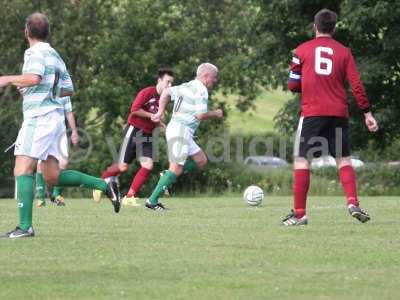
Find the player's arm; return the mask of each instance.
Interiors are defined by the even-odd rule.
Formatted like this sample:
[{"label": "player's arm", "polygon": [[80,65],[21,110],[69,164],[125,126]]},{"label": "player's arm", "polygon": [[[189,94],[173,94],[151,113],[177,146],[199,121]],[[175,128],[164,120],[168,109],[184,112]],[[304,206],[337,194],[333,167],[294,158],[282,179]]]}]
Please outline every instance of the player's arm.
[{"label": "player's arm", "polygon": [[0,87],[3,87],[11,85],[16,86],[21,88],[33,86],[38,85],[41,81],[41,76],[36,74],[24,74],[22,75],[1,76],[0,79]]},{"label": "player's arm", "polygon": [[65,71],[61,76],[61,86],[59,94],[60,94],[59,97],[69,97],[73,95],[74,91],[74,89],[73,84],[69,73],[66,69]]},{"label": "player's arm", "polygon": [[71,111],[65,113],[65,115],[70,128],[71,128],[71,140],[73,145],[77,145],[79,142],[79,136],[76,124],[74,113]]},{"label": "player's arm", "polygon": [[73,145],[77,145],[79,142],[79,136],[77,128],[74,114],[72,111],[72,104],[70,98],[71,97],[67,97],[63,99],[65,101],[64,104],[65,117],[66,117],[68,124],[71,129],[71,140],[73,144]]},{"label": "player's arm", "polygon": [[156,123],[160,122],[164,115],[166,107],[168,103],[171,99],[171,88],[165,88],[162,93],[159,100],[159,105],[158,112],[151,117],[151,120]]},{"label": "player's arm", "polygon": [[141,90],[134,99],[131,107],[130,116],[135,116],[144,118],[148,118],[150,119],[153,114],[144,110],[142,107],[149,99],[150,95],[146,94],[146,90]]},{"label": "player's arm", "polygon": [[196,115],[196,118],[200,121],[202,121],[210,119],[218,119],[223,117],[223,112],[221,109],[217,109],[217,110],[205,112],[206,113],[200,113]]},{"label": "player's arm", "polygon": [[134,111],[131,111],[130,116],[136,116],[144,118],[148,118],[150,119],[153,114],[144,110],[141,108],[138,109]]},{"label": "player's arm", "polygon": [[28,87],[38,85],[41,81],[44,75],[45,71],[45,64],[43,56],[40,52],[31,51],[24,62],[23,73],[22,75],[1,76],[0,79],[0,87],[4,87],[7,86],[12,85],[16,86],[20,88]]},{"label": "player's arm", "polygon": [[378,124],[372,114],[370,104],[367,98],[365,90],[363,85],[353,57],[349,49],[348,58],[346,72],[347,79],[351,87],[353,95],[359,107],[364,113],[365,123],[370,132],[375,132],[378,130]]},{"label": "player's arm", "polygon": [[301,93],[301,61],[298,55],[294,51],[293,56],[290,65],[290,69],[288,81],[288,89],[293,92],[296,92]]}]

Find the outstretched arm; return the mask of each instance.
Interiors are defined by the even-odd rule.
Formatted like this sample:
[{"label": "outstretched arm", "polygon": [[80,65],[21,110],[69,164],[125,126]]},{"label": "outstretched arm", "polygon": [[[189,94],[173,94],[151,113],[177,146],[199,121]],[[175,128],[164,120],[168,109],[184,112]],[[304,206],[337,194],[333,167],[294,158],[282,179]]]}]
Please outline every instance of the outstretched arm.
[{"label": "outstretched arm", "polygon": [[160,122],[164,115],[166,106],[170,100],[171,98],[171,93],[170,88],[166,88],[162,93],[159,100],[159,105],[158,112],[151,117],[152,121],[155,122]]},{"label": "outstretched arm", "polygon": [[34,74],[22,74],[24,75],[20,75],[2,76],[0,78],[0,87],[5,87],[11,85],[17,86],[22,88],[27,87],[34,86],[39,84],[41,80],[41,76]]},{"label": "outstretched arm", "polygon": [[223,111],[221,109],[217,109],[217,110],[207,112],[198,114],[197,113],[196,118],[200,121],[209,120],[207,119],[222,118],[223,116]]}]

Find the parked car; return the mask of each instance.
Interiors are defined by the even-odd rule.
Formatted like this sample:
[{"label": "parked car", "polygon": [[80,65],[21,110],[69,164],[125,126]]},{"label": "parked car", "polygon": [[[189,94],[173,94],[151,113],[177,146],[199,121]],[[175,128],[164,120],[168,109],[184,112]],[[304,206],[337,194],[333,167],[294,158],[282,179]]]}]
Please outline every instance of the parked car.
[{"label": "parked car", "polygon": [[[330,167],[336,167],[336,160],[331,156],[324,156],[322,157],[313,159],[311,163],[311,167],[312,169],[316,169]],[[354,168],[359,168],[364,166],[365,164],[364,162],[357,158],[353,157],[351,159],[352,164]]]},{"label": "parked car", "polygon": [[244,160],[244,164],[247,165],[262,168],[283,168],[288,166],[288,164],[285,160],[278,157],[268,156],[249,156]]}]

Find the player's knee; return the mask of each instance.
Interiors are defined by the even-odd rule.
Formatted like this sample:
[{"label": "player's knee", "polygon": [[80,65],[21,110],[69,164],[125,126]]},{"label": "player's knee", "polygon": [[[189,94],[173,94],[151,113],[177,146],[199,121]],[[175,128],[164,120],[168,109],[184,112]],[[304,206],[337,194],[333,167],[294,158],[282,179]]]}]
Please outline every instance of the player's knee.
[{"label": "player's knee", "polygon": [[341,158],[337,158],[336,161],[338,170],[339,169],[341,169],[343,167],[348,166],[352,166],[351,158],[349,157],[343,157]]},{"label": "player's knee", "polygon": [[208,161],[207,157],[205,156],[203,157],[199,160],[196,162],[199,168],[203,168],[207,165]]},{"label": "player's knee", "polygon": [[57,185],[58,181],[58,176],[55,174],[47,174],[43,173],[43,176],[45,180],[47,185],[52,186],[53,186]]},{"label": "player's knee", "polygon": [[118,167],[121,172],[125,172],[127,171],[129,167],[128,164],[119,164]]},{"label": "player's knee", "polygon": [[151,162],[149,161],[147,162],[143,162],[141,163],[141,167],[145,168],[149,170],[152,170],[154,165],[152,161]]},{"label": "player's knee", "polygon": [[308,169],[310,168],[310,164],[308,160],[302,157],[295,157],[294,160],[294,169]]}]

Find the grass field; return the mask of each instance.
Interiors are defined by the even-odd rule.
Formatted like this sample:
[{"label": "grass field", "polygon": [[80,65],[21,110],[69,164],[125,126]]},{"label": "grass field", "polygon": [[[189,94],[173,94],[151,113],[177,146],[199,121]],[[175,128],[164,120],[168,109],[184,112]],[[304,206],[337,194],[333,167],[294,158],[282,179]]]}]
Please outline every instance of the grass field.
[{"label": "grass field", "polygon": [[232,133],[239,133],[244,135],[249,134],[262,134],[266,132],[274,132],[274,123],[273,119],[279,110],[283,107],[284,103],[293,97],[291,93],[282,91],[281,89],[267,91],[263,89],[262,93],[254,100],[254,108],[244,113],[239,111],[235,106],[235,96],[228,96],[226,98],[219,94],[219,98],[224,99],[228,103],[229,111],[227,122]]},{"label": "grass field", "polygon": [[[400,246],[398,209],[400,202],[398,197],[376,197],[363,199],[363,203],[373,217],[371,223],[361,224],[351,218],[345,210],[342,197],[325,197],[311,198],[309,202],[309,213],[310,223],[307,227],[289,228],[278,226],[279,219],[288,212],[291,197],[268,197],[261,208],[247,208],[240,198],[170,198],[164,202],[171,210],[165,213],[154,213],[143,208],[124,208],[119,215],[114,214],[108,201],[96,204],[87,199],[69,201],[64,209],[50,205],[44,208],[34,208],[34,220],[37,236],[32,239],[12,240],[0,239],[0,299],[220,299],[398,299],[400,292]],[[16,206],[14,200],[0,200],[0,230],[7,231],[16,225]]]}]

